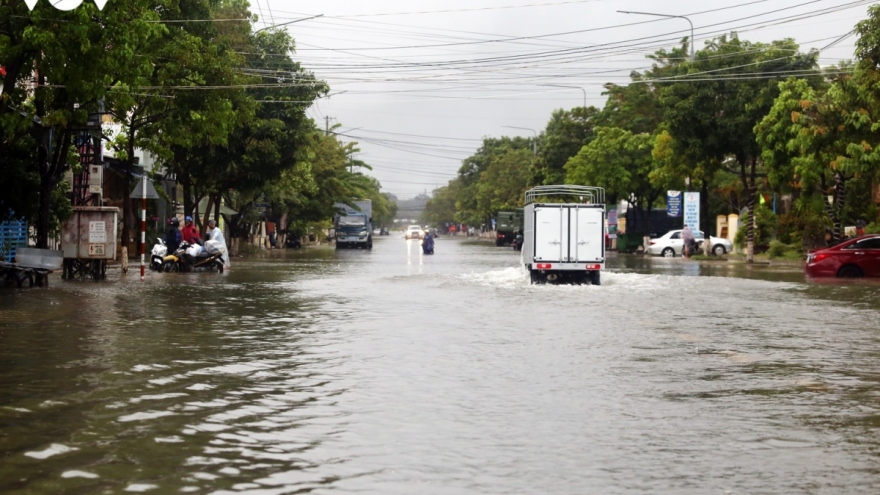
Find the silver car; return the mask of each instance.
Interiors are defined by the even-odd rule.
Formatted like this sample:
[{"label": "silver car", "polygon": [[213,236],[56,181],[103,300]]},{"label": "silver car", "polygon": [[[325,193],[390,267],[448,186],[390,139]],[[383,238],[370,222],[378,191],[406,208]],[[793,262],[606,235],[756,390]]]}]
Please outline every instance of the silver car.
[{"label": "silver car", "polygon": [[[673,230],[658,238],[651,239],[647,251],[650,255],[668,257],[681,256],[683,253],[683,241],[681,237],[682,230]],[[715,255],[723,255],[733,250],[733,243],[727,239],[710,236],[710,244],[712,251]],[[701,247],[705,246],[703,231],[697,231],[694,235]]]}]

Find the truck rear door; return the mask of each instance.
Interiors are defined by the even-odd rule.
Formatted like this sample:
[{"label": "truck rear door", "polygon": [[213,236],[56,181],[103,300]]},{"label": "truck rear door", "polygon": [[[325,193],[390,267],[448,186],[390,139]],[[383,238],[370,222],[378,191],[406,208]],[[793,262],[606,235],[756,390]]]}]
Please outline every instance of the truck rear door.
[{"label": "truck rear door", "polygon": [[567,215],[567,210],[557,207],[542,207],[535,207],[535,247],[534,257],[535,261],[564,261],[563,254],[563,249],[568,247],[568,223],[567,218],[563,218],[563,214]]},{"label": "truck rear door", "polygon": [[604,209],[596,207],[582,207],[571,208],[571,235],[570,252],[572,256],[571,261],[581,263],[592,263],[604,261]]}]

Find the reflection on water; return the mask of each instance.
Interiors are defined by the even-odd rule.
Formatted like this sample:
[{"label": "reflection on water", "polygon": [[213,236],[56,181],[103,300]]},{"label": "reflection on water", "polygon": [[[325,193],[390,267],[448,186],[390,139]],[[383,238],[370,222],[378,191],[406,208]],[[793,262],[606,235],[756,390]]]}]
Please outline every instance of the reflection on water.
[{"label": "reflection on water", "polygon": [[612,256],[601,286],[530,286],[515,252],[486,244],[440,237],[436,256],[422,256],[418,240],[380,238],[372,251],[317,249],[272,252],[261,258],[238,261],[227,274],[150,274],[145,282],[113,272],[106,283],[53,280],[49,289],[0,291],[0,492],[5,493],[340,493],[842,493],[873,493],[878,473],[878,342],[878,284],[805,283],[799,268]]}]

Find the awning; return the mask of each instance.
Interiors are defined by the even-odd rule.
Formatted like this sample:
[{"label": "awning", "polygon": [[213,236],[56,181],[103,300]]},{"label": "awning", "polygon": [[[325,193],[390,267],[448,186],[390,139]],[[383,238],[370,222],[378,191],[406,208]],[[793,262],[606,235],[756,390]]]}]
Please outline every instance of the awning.
[{"label": "awning", "polygon": [[[239,212],[221,203],[220,208],[220,214],[226,216],[230,216],[237,215]],[[199,216],[203,217],[206,210],[208,206],[208,198],[204,198],[199,202],[198,209]],[[176,213],[180,214],[184,214],[184,208],[182,204],[176,208]],[[212,216],[213,214],[213,207],[212,209]]]}]

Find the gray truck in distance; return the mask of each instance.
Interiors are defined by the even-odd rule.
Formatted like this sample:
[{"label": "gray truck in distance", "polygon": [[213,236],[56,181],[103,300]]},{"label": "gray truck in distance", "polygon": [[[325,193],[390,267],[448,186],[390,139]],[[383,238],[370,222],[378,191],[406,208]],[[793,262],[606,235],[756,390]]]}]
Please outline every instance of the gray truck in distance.
[{"label": "gray truck in distance", "polygon": [[553,283],[586,284],[600,285],[601,272],[605,265],[605,194],[603,188],[588,186],[553,185],[535,187],[525,193],[523,245],[522,250],[522,263],[530,275],[530,279],[533,284]]},{"label": "gray truck in distance", "polygon": [[360,247],[372,250],[372,200],[362,200],[352,202],[354,207],[340,203],[335,204],[337,210],[341,212],[334,217],[335,241],[336,250],[346,247]]}]

